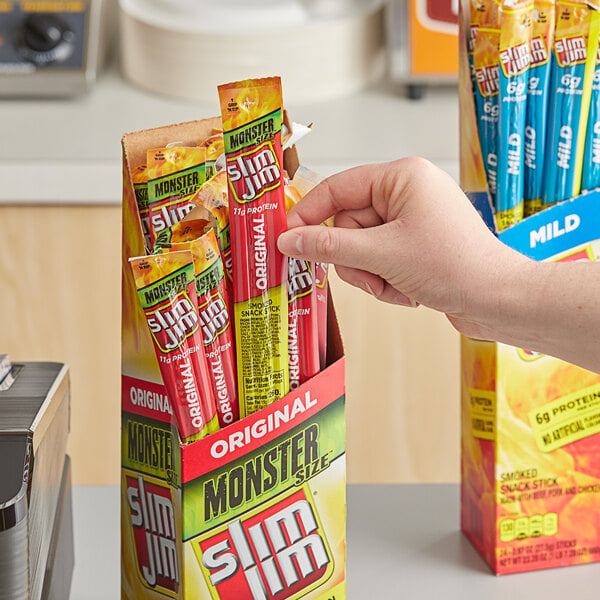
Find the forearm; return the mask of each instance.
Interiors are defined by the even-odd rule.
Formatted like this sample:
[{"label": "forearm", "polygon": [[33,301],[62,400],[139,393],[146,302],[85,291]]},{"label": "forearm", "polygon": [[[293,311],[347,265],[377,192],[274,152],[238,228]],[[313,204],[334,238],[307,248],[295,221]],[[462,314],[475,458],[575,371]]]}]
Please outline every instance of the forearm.
[{"label": "forearm", "polygon": [[[593,263],[535,263],[502,243],[488,229],[467,198],[448,175],[422,159],[409,158],[386,164],[359,167],[331,177],[312,191],[289,213],[288,222],[291,230],[280,237],[280,251],[291,256],[335,264],[342,279],[371,293],[383,301],[413,306],[418,303],[445,313],[459,332],[471,337],[498,341],[561,358],[600,373],[600,265]],[[325,228],[318,225],[335,214],[335,227]]]},{"label": "forearm", "polygon": [[486,295],[481,305],[474,310],[475,314],[485,315],[481,321],[483,338],[486,328],[490,338],[512,345],[558,357],[591,370],[600,372],[600,266],[593,263],[570,262],[566,263],[537,262],[519,259],[503,261],[504,269],[492,274],[497,295]]}]

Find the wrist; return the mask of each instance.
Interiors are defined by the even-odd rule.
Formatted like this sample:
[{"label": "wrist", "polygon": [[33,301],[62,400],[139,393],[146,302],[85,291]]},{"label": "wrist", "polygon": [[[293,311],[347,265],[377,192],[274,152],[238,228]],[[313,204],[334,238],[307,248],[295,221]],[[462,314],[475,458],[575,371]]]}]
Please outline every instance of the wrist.
[{"label": "wrist", "polygon": [[466,288],[464,313],[458,318],[449,317],[460,332],[470,337],[498,341],[513,345],[526,346],[533,341],[532,332],[528,324],[535,308],[531,283],[539,280],[538,269],[541,263],[537,263],[495,240],[495,245],[479,255],[482,274],[474,280],[473,285]]}]

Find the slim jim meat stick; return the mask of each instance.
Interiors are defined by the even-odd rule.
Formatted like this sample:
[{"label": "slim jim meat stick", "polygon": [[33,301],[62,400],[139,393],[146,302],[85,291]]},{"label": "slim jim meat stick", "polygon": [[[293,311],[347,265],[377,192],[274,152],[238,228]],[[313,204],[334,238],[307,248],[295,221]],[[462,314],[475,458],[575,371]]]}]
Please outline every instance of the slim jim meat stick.
[{"label": "slim jim meat stick", "polygon": [[198,147],[174,147],[147,150],[148,200],[151,231],[151,245],[162,230],[182,220],[191,210],[194,206],[191,202],[191,198],[205,181],[205,165],[206,149]]},{"label": "slim jim meat stick", "polygon": [[314,262],[290,258],[289,263],[288,294],[289,302],[288,344],[290,380],[290,389],[294,389],[318,373],[320,369],[319,348],[317,295],[316,291]]},{"label": "slim jim meat stick", "polygon": [[[288,319],[288,345],[290,389],[294,389],[318,373],[320,369],[320,359],[319,344],[320,340],[318,296],[316,286],[316,263],[289,257],[288,278],[288,300],[289,304]],[[286,210],[290,210],[302,197],[300,193],[293,185],[285,185]]]},{"label": "slim jim meat stick", "polygon": [[223,154],[224,148],[223,136],[221,132],[208,138],[202,142],[201,146],[206,149],[206,180],[208,180],[216,174],[216,160]]},{"label": "slim jim meat stick", "polygon": [[[597,46],[588,55],[588,45],[592,10],[584,1],[576,1],[558,0],[556,4],[556,25],[552,61],[552,80],[549,104],[549,122],[547,144],[546,148],[543,199],[543,209],[557,202],[574,196],[578,192],[580,182],[575,177],[577,166],[576,156],[581,133],[585,141],[585,132],[580,125],[588,123],[581,113],[587,113],[589,106],[584,107],[585,90],[587,82],[590,92],[594,69],[585,69],[589,58],[593,67],[596,58]],[[587,70],[592,77],[585,77]]]},{"label": "slim jim meat stick", "polygon": [[190,442],[203,437],[218,429],[214,396],[212,390],[200,332],[192,255],[189,251],[131,258],[130,261],[139,297],[152,337],[163,381],[174,412],[177,428],[183,442]]},{"label": "slim jim meat stick", "polygon": [[286,229],[281,140],[282,112],[281,80],[277,77],[226,84],[218,87],[223,121],[228,187],[232,251],[233,287],[238,382],[241,417],[251,414],[283,396],[289,391],[287,336],[288,330],[287,273],[287,259],[277,250],[276,239]]},{"label": "slim jim meat stick", "polygon": [[529,75],[531,31],[533,4],[532,0],[503,0],[502,9],[499,49],[499,100],[497,176],[496,196],[495,200],[497,229],[501,230],[522,220],[524,209],[524,151],[528,79]]},{"label": "slim jim meat stick", "polygon": [[141,224],[145,243],[145,247],[148,251],[151,247],[151,230],[149,213],[147,177],[147,168],[145,163],[132,170],[132,180]]},{"label": "slim jim meat stick", "polygon": [[524,215],[529,216],[539,211],[542,205],[542,199],[544,168],[545,144],[548,121],[548,99],[550,87],[551,61],[551,52],[553,44],[555,24],[555,5],[554,0],[534,0],[534,8],[532,18],[532,31],[530,44],[531,50],[531,60],[527,96],[525,139],[524,151],[525,157],[524,186]]},{"label": "slim jim meat stick", "polygon": [[[217,229],[217,235],[226,276],[225,285],[228,296],[228,303],[231,308],[233,305],[233,288],[230,228],[227,186],[228,186],[227,175],[225,171],[221,171],[205,182],[197,193],[192,197],[192,202],[196,205],[204,208],[213,216],[216,221]],[[192,212],[191,212],[187,218],[192,218]]]},{"label": "slim jim meat stick", "polygon": [[[317,302],[317,320],[319,355],[320,369],[322,370],[326,368],[327,348],[328,294],[328,274],[329,264],[317,261],[314,265],[314,275],[315,291]],[[318,173],[300,165],[296,171],[292,180],[292,186],[286,186],[286,189],[295,189],[297,192],[297,199],[305,195],[325,178]],[[286,204],[288,211],[291,207],[291,200],[292,196],[288,194],[290,201]],[[329,219],[324,225],[333,225],[333,219]]]},{"label": "slim jim meat stick", "polygon": [[600,79],[600,47],[596,55],[596,63],[592,87],[590,105],[586,135],[585,149],[582,168],[582,180],[581,187],[582,191],[590,191],[600,186]]},{"label": "slim jim meat stick", "polygon": [[473,56],[474,74],[476,85],[474,89],[478,128],[481,150],[486,173],[490,197],[495,207],[497,188],[498,151],[499,84],[499,66],[498,53],[500,37],[500,31],[498,27],[480,26],[477,30],[475,37],[475,46]]},{"label": "slim jim meat stick", "polygon": [[236,365],[224,278],[224,270],[216,236],[213,229],[206,230],[207,220],[185,220],[170,228],[170,243],[161,245],[161,251],[189,250],[193,257],[199,320],[216,406],[220,426],[224,427],[239,419],[239,407],[237,395],[236,372]]}]

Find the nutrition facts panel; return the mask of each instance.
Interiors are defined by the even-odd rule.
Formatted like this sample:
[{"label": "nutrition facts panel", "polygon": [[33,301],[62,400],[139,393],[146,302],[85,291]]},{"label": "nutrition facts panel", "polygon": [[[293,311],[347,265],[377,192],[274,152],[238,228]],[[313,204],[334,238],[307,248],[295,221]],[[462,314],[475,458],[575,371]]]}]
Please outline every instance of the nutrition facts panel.
[{"label": "nutrition facts panel", "polygon": [[[446,600],[501,600],[526,598],[530,600],[563,600],[570,597],[579,600],[597,600],[600,577],[600,563],[496,577],[459,530],[459,487],[455,484],[348,485],[347,566],[348,600],[361,600],[368,598],[375,600],[434,600],[440,598]],[[75,570],[70,600],[105,600],[119,597],[120,560],[119,555],[119,487],[74,487]]]}]

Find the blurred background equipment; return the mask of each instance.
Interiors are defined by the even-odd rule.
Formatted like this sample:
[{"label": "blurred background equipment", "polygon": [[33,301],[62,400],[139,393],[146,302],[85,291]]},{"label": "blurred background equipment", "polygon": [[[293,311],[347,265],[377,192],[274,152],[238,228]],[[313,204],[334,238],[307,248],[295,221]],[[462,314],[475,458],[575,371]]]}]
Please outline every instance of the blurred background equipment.
[{"label": "blurred background equipment", "polygon": [[456,85],[458,80],[458,0],[388,0],[386,8],[387,41],[388,51],[388,75],[391,80],[406,85],[409,97],[416,98],[421,97],[426,86],[433,85]]},{"label": "blurred background equipment", "polygon": [[39,0],[35,2],[19,2],[15,0],[0,1],[0,96],[74,96],[88,91],[95,82],[96,76],[112,38],[115,13],[113,0],[85,0],[56,2],[47,0]]},{"label": "blurred background equipment", "polygon": [[215,87],[224,82],[245,79],[250,72],[254,78],[279,73],[285,81],[287,102],[316,101],[340,96],[357,90],[383,76],[385,65],[384,23],[383,18],[384,2],[380,0],[256,0],[252,2],[245,0],[119,0],[122,68],[125,78],[136,85],[149,91],[193,101],[214,101]]},{"label": "blurred background equipment", "polygon": [[68,370],[64,364],[39,362],[11,364],[7,355],[0,355],[0,600],[66,600],[69,595],[74,564],[70,458],[65,454],[69,429],[70,393]]}]

